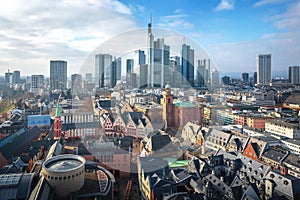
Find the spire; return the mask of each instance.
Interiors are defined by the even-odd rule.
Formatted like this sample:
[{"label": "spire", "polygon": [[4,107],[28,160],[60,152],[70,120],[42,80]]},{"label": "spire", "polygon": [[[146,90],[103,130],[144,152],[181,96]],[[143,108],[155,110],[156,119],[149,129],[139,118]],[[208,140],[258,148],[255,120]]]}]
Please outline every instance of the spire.
[{"label": "spire", "polygon": [[61,115],[61,113],[59,101],[58,100],[56,108],[56,112],[55,117],[60,117]]},{"label": "spire", "polygon": [[152,34],[152,29],[151,31],[152,27],[152,12],[150,15],[150,20],[148,24],[148,34]]}]

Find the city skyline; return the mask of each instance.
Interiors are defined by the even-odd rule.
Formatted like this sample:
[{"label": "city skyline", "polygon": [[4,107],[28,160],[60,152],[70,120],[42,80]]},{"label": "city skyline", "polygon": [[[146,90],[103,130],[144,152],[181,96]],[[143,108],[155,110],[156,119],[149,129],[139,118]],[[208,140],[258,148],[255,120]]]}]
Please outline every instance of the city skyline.
[{"label": "city skyline", "polygon": [[[246,68],[248,73],[255,71],[255,55],[260,54],[273,54],[272,70],[276,71],[285,70],[290,66],[299,65],[299,34],[299,19],[300,1],[290,0],[286,1],[278,0],[273,1],[265,0],[260,1],[248,0],[239,1],[222,0],[197,3],[190,1],[183,3],[166,1],[154,3],[131,1],[80,1],[70,2],[66,1],[44,5],[38,2],[33,2],[29,5],[24,6],[22,1],[12,1],[2,7],[0,17],[2,23],[0,52],[2,56],[0,67],[1,72],[20,70],[22,75],[39,74],[49,75],[49,60],[67,60],[70,74],[78,73],[87,56],[104,41],[123,32],[139,28],[146,28],[145,24],[149,23],[149,17],[152,13],[153,27],[167,28],[181,33],[193,40],[205,49],[218,70],[225,73],[232,72],[244,72]],[[44,7],[56,8],[51,15],[42,12]],[[9,26],[13,20],[16,28]]]}]

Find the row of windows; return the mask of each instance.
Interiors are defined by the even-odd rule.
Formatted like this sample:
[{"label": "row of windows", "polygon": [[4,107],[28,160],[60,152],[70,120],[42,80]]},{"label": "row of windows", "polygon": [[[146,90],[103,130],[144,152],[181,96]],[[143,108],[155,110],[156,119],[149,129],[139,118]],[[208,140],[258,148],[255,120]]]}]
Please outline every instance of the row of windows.
[{"label": "row of windows", "polygon": [[79,176],[84,173],[84,170],[83,170],[78,173],[68,176],[58,177],[54,177],[49,175],[43,174],[43,176],[49,180],[70,180],[71,178],[74,179],[74,178]]}]

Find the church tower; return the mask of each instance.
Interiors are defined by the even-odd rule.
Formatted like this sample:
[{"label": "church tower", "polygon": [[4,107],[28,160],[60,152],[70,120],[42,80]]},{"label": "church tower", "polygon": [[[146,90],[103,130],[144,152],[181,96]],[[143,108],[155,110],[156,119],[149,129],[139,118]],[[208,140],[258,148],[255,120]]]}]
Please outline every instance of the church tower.
[{"label": "church tower", "polygon": [[161,101],[161,105],[163,106],[163,119],[166,124],[166,128],[174,126],[173,125],[173,120],[174,116],[173,111],[173,95],[171,93],[171,89],[170,85],[166,85],[165,87],[165,91],[163,93],[163,97]]},{"label": "church tower", "polygon": [[59,140],[61,138],[62,134],[62,125],[61,114],[59,101],[58,100],[56,108],[56,112],[54,122],[54,138],[55,140]]}]

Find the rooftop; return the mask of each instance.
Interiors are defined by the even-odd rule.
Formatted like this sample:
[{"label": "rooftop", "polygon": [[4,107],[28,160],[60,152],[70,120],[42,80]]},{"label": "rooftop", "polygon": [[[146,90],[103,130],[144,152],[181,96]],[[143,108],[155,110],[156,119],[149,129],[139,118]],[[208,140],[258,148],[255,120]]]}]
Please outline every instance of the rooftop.
[{"label": "rooftop", "polygon": [[195,105],[189,102],[179,102],[172,104],[177,107],[191,108],[196,106]]}]

